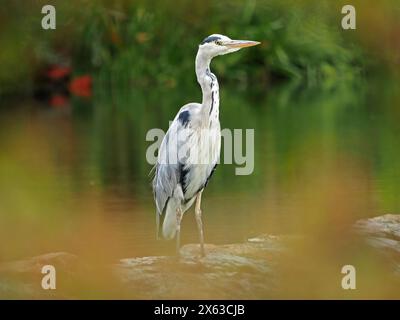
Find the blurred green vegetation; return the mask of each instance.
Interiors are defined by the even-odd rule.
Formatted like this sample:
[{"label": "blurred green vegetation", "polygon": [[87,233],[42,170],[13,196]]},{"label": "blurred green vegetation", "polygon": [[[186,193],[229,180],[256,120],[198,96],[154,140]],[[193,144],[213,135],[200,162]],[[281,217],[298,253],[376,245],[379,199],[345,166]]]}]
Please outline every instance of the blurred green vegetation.
[{"label": "blurred green vegetation", "polygon": [[[124,81],[130,80],[137,84],[162,84],[173,86],[179,81],[184,81],[193,76],[193,65],[198,43],[208,34],[217,33],[227,34],[234,38],[254,39],[262,42],[261,47],[241,55],[233,55],[215,60],[214,67],[219,76],[223,78],[229,73],[229,78],[246,82],[250,78],[254,81],[267,82],[271,77],[305,79],[311,82],[315,82],[321,79],[329,81],[352,77],[360,71],[362,60],[361,51],[352,45],[347,45],[332,20],[332,2],[326,1],[315,2],[293,1],[205,1],[199,2],[179,1],[173,6],[164,1],[138,2],[120,1],[117,9],[104,2],[104,6],[96,6],[85,22],[81,36],[78,61],[91,61],[93,67],[98,67],[113,78]],[[240,67],[234,68],[239,60]]]},{"label": "blurred green vegetation", "polygon": [[[122,85],[143,87],[155,85],[174,87],[179,82],[194,78],[193,71],[194,57],[199,43],[206,36],[213,33],[226,34],[233,38],[246,38],[261,41],[263,45],[238,55],[231,55],[214,61],[214,68],[219,77],[241,82],[243,86],[250,83],[266,85],[279,79],[296,79],[310,84],[321,83],[333,84],[342,81],[356,78],[365,71],[372,59],[368,54],[370,47],[367,42],[362,40],[367,30],[362,30],[355,36],[353,31],[344,32],[340,26],[342,1],[282,0],[176,1],[172,4],[162,0],[150,1],[138,0],[92,1],[78,0],[53,2],[57,10],[57,29],[53,31],[42,30],[40,26],[42,7],[47,1],[24,1],[24,6],[12,1],[6,2],[0,15],[0,41],[3,48],[0,53],[0,94],[25,91],[32,85],[33,74],[44,64],[71,64],[76,73],[89,72],[97,75],[102,82]],[[399,8],[393,0],[385,0],[377,9],[377,15],[390,4],[394,8]],[[368,21],[369,11],[361,10],[364,20]],[[388,15],[386,22],[392,21]]]}]

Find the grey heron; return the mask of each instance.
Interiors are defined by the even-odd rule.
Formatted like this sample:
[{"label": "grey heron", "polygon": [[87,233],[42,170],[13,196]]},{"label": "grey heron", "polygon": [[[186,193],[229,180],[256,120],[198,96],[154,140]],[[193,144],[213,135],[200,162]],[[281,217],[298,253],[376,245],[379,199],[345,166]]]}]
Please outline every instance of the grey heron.
[{"label": "grey heron", "polygon": [[245,40],[233,40],[226,36],[218,34],[212,34],[204,39],[199,45],[195,61],[195,72],[202,91],[202,103],[188,103],[180,109],[170,126],[160,145],[153,183],[153,190],[156,207],[157,235],[160,228],[160,216],[164,218],[162,225],[162,234],[164,238],[171,239],[176,236],[176,250],[179,255],[180,241],[181,221],[184,213],[195,203],[195,216],[199,234],[201,255],[204,256],[204,239],[201,206],[202,193],[213,173],[219,160],[220,153],[221,139],[219,116],[219,85],[216,77],[210,70],[210,63],[214,57],[238,51],[242,48],[256,45],[260,42]]}]

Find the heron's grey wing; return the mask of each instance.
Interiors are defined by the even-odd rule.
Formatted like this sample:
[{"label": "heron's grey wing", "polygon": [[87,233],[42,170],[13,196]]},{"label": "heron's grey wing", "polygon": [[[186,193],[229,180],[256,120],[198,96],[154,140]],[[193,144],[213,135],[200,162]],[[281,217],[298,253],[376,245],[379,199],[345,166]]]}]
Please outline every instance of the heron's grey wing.
[{"label": "heron's grey wing", "polygon": [[161,164],[157,163],[156,172],[155,176],[153,180],[153,191],[157,209],[158,213],[161,215],[163,212],[168,200],[173,194],[179,180],[179,172],[177,169],[178,166],[167,164]]},{"label": "heron's grey wing", "polygon": [[155,176],[153,180],[153,191],[158,213],[162,214],[169,198],[172,197],[177,185],[182,182],[183,175],[185,175],[185,159],[178,157],[178,153],[181,148],[187,141],[188,137],[178,134],[190,125],[190,111],[188,105],[181,108],[174,120],[171,124],[163,140],[159,149],[158,160],[156,166]]}]

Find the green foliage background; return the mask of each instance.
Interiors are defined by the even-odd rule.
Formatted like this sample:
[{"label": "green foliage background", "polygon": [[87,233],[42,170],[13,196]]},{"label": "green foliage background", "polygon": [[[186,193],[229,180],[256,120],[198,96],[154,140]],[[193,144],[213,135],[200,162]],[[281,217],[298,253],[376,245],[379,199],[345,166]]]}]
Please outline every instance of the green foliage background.
[{"label": "green foliage background", "polygon": [[[353,31],[344,32],[340,26],[342,1],[247,0],[197,1],[130,1],[126,0],[106,1],[54,1],[57,11],[57,30],[44,32],[39,25],[42,17],[40,10],[45,1],[24,1],[24,6],[12,1],[5,2],[1,16],[0,40],[3,49],[0,55],[2,66],[0,70],[0,93],[24,90],[29,86],[32,73],[44,63],[71,63],[76,72],[97,72],[103,79],[135,86],[162,85],[172,88],[179,81],[187,81],[188,74],[192,75],[194,57],[198,43],[206,36],[213,33],[222,33],[234,38],[254,39],[262,42],[261,46],[245,53],[245,58],[235,55],[228,56],[224,61],[215,60],[214,67],[220,77],[235,80],[240,80],[242,84],[255,83],[266,84],[287,79],[305,80],[309,84],[324,82],[330,84],[339,80],[352,79],[364,71],[368,63],[367,51],[359,36],[355,37]],[[240,59],[240,68],[234,67]]]}]

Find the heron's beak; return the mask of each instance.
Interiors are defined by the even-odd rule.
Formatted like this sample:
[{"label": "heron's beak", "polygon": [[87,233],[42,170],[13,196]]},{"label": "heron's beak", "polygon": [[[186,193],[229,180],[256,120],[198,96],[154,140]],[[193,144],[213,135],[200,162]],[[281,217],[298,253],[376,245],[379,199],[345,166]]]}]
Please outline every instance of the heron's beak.
[{"label": "heron's beak", "polygon": [[247,40],[229,40],[231,41],[226,41],[224,44],[224,46],[231,48],[241,48],[254,46],[260,44],[260,42]]}]

